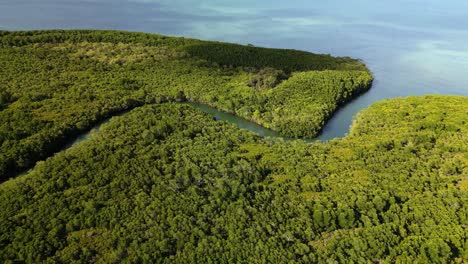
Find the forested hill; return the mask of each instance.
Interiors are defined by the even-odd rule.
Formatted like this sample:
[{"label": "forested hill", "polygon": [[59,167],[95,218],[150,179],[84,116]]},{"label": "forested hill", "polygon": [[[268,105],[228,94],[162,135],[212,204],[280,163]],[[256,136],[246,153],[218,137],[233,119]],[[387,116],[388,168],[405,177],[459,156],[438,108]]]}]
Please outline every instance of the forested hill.
[{"label": "forested hill", "polygon": [[202,103],[237,115],[280,132],[283,136],[312,138],[318,134],[325,123],[339,106],[370,87],[372,78],[365,66],[355,59],[334,57],[293,50],[270,49],[149,34],[112,31],[56,31],[11,32],[0,31],[0,149],[0,180],[11,176],[60,149],[67,140],[90,128],[99,121],[116,113],[141,105],[173,101],[188,101]]},{"label": "forested hill", "polygon": [[185,105],[170,103],[142,107],[113,119],[88,140],[37,165],[30,174],[0,184],[0,259],[4,261],[73,263],[254,263],[462,263],[468,259],[467,228],[468,223],[467,118],[468,97],[427,96],[388,100],[377,104],[359,114],[349,137],[324,143],[289,142],[265,140],[249,132],[223,122],[214,121],[212,117]]}]

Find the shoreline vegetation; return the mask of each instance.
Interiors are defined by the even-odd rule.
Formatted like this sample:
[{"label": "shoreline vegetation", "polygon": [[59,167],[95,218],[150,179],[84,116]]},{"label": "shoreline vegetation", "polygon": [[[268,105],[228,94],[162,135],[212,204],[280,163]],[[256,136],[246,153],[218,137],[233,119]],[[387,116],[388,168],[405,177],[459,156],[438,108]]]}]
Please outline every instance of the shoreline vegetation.
[{"label": "shoreline vegetation", "polygon": [[338,58],[294,50],[271,49],[150,34],[117,31],[63,30],[45,31],[0,31],[0,58],[5,67],[0,72],[0,85],[2,89],[0,97],[0,120],[4,125],[0,127],[0,178],[4,180],[32,166],[61,149],[64,144],[113,114],[147,104],[175,101],[185,101],[202,104],[233,114],[291,138],[313,138],[320,134],[324,125],[339,107],[369,89],[372,83],[372,77],[365,65],[357,60],[345,57]]},{"label": "shoreline vegetation", "polygon": [[[269,140],[225,122],[217,122],[211,115],[179,102],[190,101],[209,102],[218,109],[231,110],[241,117],[248,116],[295,137],[317,133],[332,110],[372,83],[372,78],[365,66],[352,59],[281,50],[264,49],[147,34],[110,31],[41,31],[37,32],[0,32],[0,60],[7,66],[0,69],[0,166],[24,166],[67,132],[88,128],[103,116],[121,109],[134,109],[113,118],[86,140],[37,164],[28,174],[0,183],[0,262],[113,263],[464,263],[468,258],[468,126],[467,119],[468,97],[431,95],[383,100],[358,113],[347,136],[325,142]],[[303,119],[315,112],[315,120]],[[229,58],[230,49],[236,56]],[[245,62],[250,57],[256,61]]]}]

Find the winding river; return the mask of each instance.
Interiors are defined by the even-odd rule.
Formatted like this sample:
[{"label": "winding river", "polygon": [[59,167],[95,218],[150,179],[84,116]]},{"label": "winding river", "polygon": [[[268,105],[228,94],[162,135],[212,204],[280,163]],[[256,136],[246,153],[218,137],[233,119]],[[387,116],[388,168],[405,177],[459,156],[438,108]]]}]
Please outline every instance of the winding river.
[{"label": "winding river", "polygon": [[[273,130],[269,129],[240,117],[230,113],[224,112],[212,107],[206,105],[194,103],[184,103],[196,109],[209,114],[213,116],[217,120],[225,121],[226,122],[231,123],[242,129],[246,129],[259,135],[263,137],[274,137],[281,138],[285,140],[295,140],[292,138],[284,137],[277,132]],[[328,139],[328,135],[324,133],[319,136],[315,138],[311,139],[301,139],[307,142],[318,140],[324,140]]]},{"label": "winding river", "polygon": [[[224,112],[212,107],[206,105],[195,103],[189,102],[185,102],[180,104],[185,104],[190,106],[196,109],[211,115],[218,121],[222,121],[227,122],[233,124],[242,129],[246,129],[257,134],[262,137],[270,137],[281,138],[285,140],[297,140],[293,138],[284,137],[277,132],[273,130],[266,128],[255,123],[242,118],[230,113]],[[102,125],[109,122],[112,118],[112,117],[105,119],[97,124],[91,129],[72,140],[61,149],[61,152],[87,139],[91,136],[92,132],[98,132]],[[315,138],[311,139],[299,139],[308,142],[319,140],[326,140],[331,136],[323,132],[321,135]],[[132,110],[129,110],[116,115],[115,116],[123,115]]]},{"label": "winding river", "polygon": [[[297,140],[295,139],[282,136],[277,132],[273,130],[263,127],[257,124],[242,118],[230,113],[224,112],[212,107],[206,105],[195,103],[185,102],[180,104],[185,104],[190,106],[196,109],[211,115],[218,121],[224,121],[233,124],[242,129],[246,129],[259,135],[262,137],[270,137],[281,138],[285,140]],[[87,140],[92,134],[97,132],[100,130],[101,126],[109,122],[114,117],[123,115],[127,113],[132,110],[127,110],[104,120],[98,123],[89,130],[81,134],[75,138],[71,140],[60,149],[56,154],[64,151],[74,146],[83,141]],[[300,139],[307,142],[311,142],[317,140],[325,140],[331,135],[324,134],[312,139]],[[28,169],[16,175],[15,177],[21,176],[27,174],[30,170]]]}]

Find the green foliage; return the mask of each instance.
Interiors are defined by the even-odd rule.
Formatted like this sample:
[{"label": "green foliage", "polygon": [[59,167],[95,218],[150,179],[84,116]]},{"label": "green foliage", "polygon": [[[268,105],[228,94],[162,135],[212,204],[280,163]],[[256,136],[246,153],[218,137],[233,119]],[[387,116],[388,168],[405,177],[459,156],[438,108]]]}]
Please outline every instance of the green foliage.
[{"label": "green foliage", "polygon": [[204,43],[197,43],[184,48],[190,55],[205,59],[211,62],[222,65],[241,66],[246,67],[263,68],[267,67],[272,68],[281,69],[287,72],[314,70],[357,70],[368,71],[364,64],[354,59],[346,57],[336,58],[329,55],[315,54],[307,52],[295,50],[272,49],[224,43],[206,42]]},{"label": "green foliage", "polygon": [[367,90],[371,86],[372,78],[368,72],[362,71],[330,71],[315,71],[295,73],[287,80],[283,82],[273,89],[269,90],[265,95],[266,100],[256,119],[257,122],[280,132],[284,135],[291,137],[299,137],[303,136],[311,138],[318,134],[321,130],[325,123],[332,115],[338,107],[345,103],[355,96]]},{"label": "green foliage", "polygon": [[[0,177],[4,179],[57,151],[71,138],[109,116],[131,109],[128,113],[113,118],[86,141],[36,164],[31,172],[0,184],[0,262],[199,263],[463,263],[468,257],[467,231],[468,217],[468,132],[466,113],[467,97],[431,96],[387,100],[376,104],[358,114],[349,136],[326,143],[264,139],[213,118],[177,101],[201,102],[231,112],[294,137],[315,136],[337,107],[369,88],[373,78],[363,65],[354,60],[294,51],[275,50],[138,33],[81,31],[0,32],[0,147]],[[255,88],[247,84],[255,80]]]},{"label": "green foliage", "polygon": [[248,85],[249,86],[260,90],[264,90],[273,88],[280,83],[280,82],[289,78],[290,77],[281,70],[277,70],[273,68],[264,68],[257,72],[255,72],[255,74],[251,80],[249,80]]},{"label": "green foliage", "polygon": [[12,101],[12,97],[10,93],[7,91],[0,91],[0,105],[5,105],[11,102]]},{"label": "green foliage", "polygon": [[200,43],[200,41],[192,39],[170,37],[156,34],[138,33],[121,31],[99,30],[48,30],[26,31],[0,31],[1,40],[0,44],[4,47],[16,47],[28,45],[36,43],[41,44],[49,43],[54,44],[66,42],[77,43],[85,42],[100,43],[111,43],[115,44],[124,43],[128,44],[133,43],[140,43],[146,46],[163,46],[178,47]]},{"label": "green foliage", "polygon": [[[190,101],[206,104],[280,131],[284,136],[299,137],[315,137],[334,110],[353,96],[369,88],[372,78],[362,63],[354,60],[294,51],[248,47],[248,52],[256,55],[248,61],[256,61],[256,57],[272,55],[259,65],[242,64],[235,68],[231,62],[214,61],[209,58],[201,59],[200,51],[193,55],[194,44],[217,48],[220,44],[227,55],[232,48],[231,58],[240,59],[234,54],[246,52],[242,46],[163,36],[159,35],[113,31],[90,31],[84,30],[60,31],[0,32],[0,120],[0,180],[10,177],[57,151],[69,140],[109,116],[146,104],[174,101]],[[286,74],[285,72],[297,69],[328,69],[354,68],[346,71],[296,72]],[[295,101],[289,100],[290,96],[299,97],[306,96],[308,100]],[[305,73],[307,81],[298,83],[297,76]],[[341,78],[347,83],[346,87],[340,82]],[[359,65],[350,68],[347,64]],[[291,81],[285,80],[292,74]]]},{"label": "green foliage", "polygon": [[[365,263],[372,262],[395,263],[463,263],[467,256],[468,192],[458,186],[468,175],[467,161],[468,145],[466,117],[467,97],[427,96],[383,101],[360,113],[349,137],[324,143],[284,142],[267,140],[223,122],[214,121],[212,117],[183,104],[171,103],[140,107],[122,116],[113,118],[87,140],[39,164],[28,174],[0,184],[0,259],[31,262],[100,262],[191,263],[195,262],[300,263]],[[445,163],[461,164],[454,174],[446,174]]]}]

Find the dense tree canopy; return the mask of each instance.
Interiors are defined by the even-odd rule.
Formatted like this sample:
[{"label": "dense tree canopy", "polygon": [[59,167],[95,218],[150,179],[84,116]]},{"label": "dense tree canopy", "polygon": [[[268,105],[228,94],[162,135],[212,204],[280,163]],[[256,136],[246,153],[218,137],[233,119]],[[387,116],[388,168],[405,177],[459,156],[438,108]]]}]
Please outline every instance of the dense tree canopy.
[{"label": "dense tree canopy", "polygon": [[[301,52],[261,49],[233,45],[236,54],[255,54],[260,57],[255,66],[237,56],[229,62],[225,54],[232,45],[137,33],[98,31],[41,31],[37,32],[1,32],[0,60],[6,65],[0,69],[0,171],[3,178],[48,156],[75,135],[107,117],[130,109],[134,109],[112,119],[88,139],[37,164],[28,174],[0,183],[0,262],[120,263],[462,263],[468,259],[468,130],[467,119],[468,98],[459,96],[430,96],[401,98],[381,101],[357,115],[348,137],[324,142],[284,141],[280,139],[264,138],[213,118],[187,105],[174,102],[186,100],[208,104],[234,113],[292,136],[315,135],[337,107],[369,87],[372,77],[359,62],[345,58],[327,58],[326,68],[315,68],[319,55],[311,55],[309,67]],[[285,59],[271,60],[262,56],[285,56],[300,56],[296,65]],[[199,48],[205,44],[214,49],[212,55],[201,54]]]},{"label": "dense tree canopy", "polygon": [[467,152],[466,97],[426,97],[389,100],[376,104],[359,115],[349,137],[324,143],[307,143],[300,141],[265,140],[249,132],[221,122],[186,105],[171,103],[139,108],[112,120],[86,141],[39,164],[29,174],[0,184],[0,257],[5,260],[84,262],[222,262],[277,263],[293,262],[403,262],[436,263],[461,262],[468,257],[466,226],[468,221],[467,165]]}]

